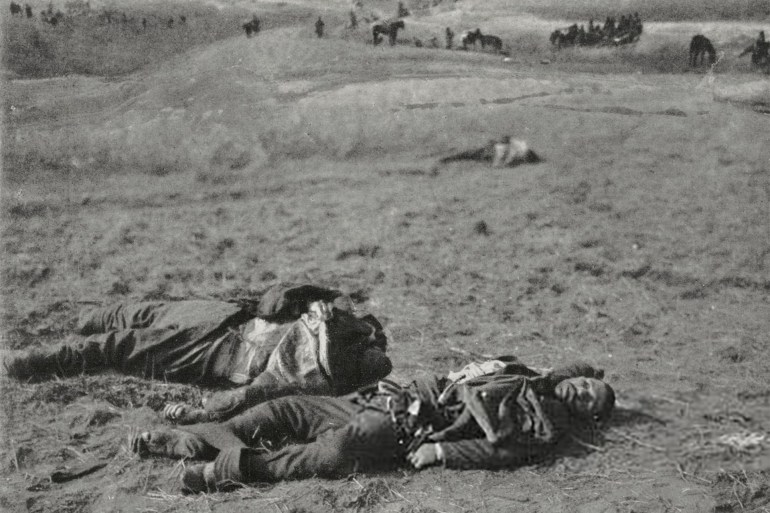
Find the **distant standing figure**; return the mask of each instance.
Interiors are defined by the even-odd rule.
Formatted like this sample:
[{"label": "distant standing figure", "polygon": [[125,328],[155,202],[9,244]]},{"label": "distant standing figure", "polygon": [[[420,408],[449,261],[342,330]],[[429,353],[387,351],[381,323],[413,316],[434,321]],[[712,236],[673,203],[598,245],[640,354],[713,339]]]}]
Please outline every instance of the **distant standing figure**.
[{"label": "distant standing figure", "polygon": [[25,10],[26,16],[27,18],[31,18],[34,16],[33,13],[31,6],[27,4],[25,4]]},{"label": "distant standing figure", "polygon": [[186,16],[184,15],[180,15],[180,23],[182,24],[186,24]]},{"label": "distant standing figure", "polygon": [[408,9],[407,9],[402,1],[398,2],[397,14],[397,18],[400,18],[404,17],[409,16],[410,13]]},{"label": "distant standing figure", "polygon": [[[708,54],[709,65],[713,65],[716,60],[716,52],[713,45],[709,39],[701,34],[696,34],[692,39],[690,44],[689,55],[690,66],[694,67],[699,64],[702,65],[705,55]],[[698,63],[698,59],[700,56],[700,62]]]},{"label": "distant standing figure", "polygon": [[454,32],[452,31],[450,27],[446,27],[445,31],[446,49],[451,50],[453,45]]},{"label": "distant standing figure", "polygon": [[147,27],[147,20],[148,19],[144,18],[142,20],[142,26],[145,31]]},{"label": "distant standing figure", "polygon": [[173,18],[169,18],[167,22],[167,26],[168,28],[172,28],[174,23],[174,19]]},{"label": "distant standing figure", "polygon": [[350,28],[353,29],[357,28],[358,24],[357,18],[355,13],[352,9],[349,13],[350,19]]},{"label": "distant standing figure", "polygon": [[318,38],[322,38],[323,37],[324,29],[325,24],[320,16],[319,16],[316,22],[315,23],[315,32]]}]

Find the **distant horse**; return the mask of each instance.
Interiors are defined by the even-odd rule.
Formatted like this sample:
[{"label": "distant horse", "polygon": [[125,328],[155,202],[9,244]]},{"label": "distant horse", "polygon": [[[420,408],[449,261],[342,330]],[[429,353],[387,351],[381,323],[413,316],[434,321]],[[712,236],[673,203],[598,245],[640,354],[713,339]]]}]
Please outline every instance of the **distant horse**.
[{"label": "distant horse", "polygon": [[376,22],[371,25],[373,40],[373,45],[378,45],[381,40],[381,35],[388,35],[389,45],[394,46],[396,42],[398,30],[405,29],[405,24],[403,20],[382,20]]},{"label": "distant horse", "polygon": [[255,15],[251,20],[243,24],[242,27],[246,34],[247,38],[251,38],[252,34],[257,34],[260,30],[260,21]]},{"label": "distant horse", "polygon": [[502,52],[503,42],[501,38],[497,36],[492,35],[488,35],[482,34],[480,29],[476,29],[476,38],[481,42],[482,50],[489,46],[491,47],[498,53]]},{"label": "distant horse", "polygon": [[559,49],[564,47],[576,45],[577,34],[578,34],[577,30],[573,30],[571,28],[567,32],[563,32],[558,29],[552,32],[549,38],[551,44],[555,46]]},{"label": "distant horse", "polygon": [[477,29],[473,31],[465,31],[461,33],[460,40],[463,50],[467,50],[469,45],[473,45],[475,50],[477,38],[477,31],[480,31],[480,29]]},{"label": "distant horse", "polygon": [[549,37],[550,43],[558,48],[562,48],[564,41],[564,35],[561,31],[557,29],[552,32]]},{"label": "distant horse", "polygon": [[[714,64],[716,60],[716,52],[714,47],[709,38],[706,37],[700,34],[693,36],[690,43],[689,52],[689,63],[692,68],[699,64],[702,65],[705,55],[708,54],[708,60],[710,65]],[[698,59],[700,56],[700,63],[698,63]]]}]

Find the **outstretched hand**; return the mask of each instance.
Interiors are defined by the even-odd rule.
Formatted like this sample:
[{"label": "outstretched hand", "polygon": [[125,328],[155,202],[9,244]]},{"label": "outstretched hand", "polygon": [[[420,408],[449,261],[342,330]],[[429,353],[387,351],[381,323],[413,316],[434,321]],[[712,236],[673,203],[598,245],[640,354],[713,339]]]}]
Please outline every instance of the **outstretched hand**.
[{"label": "outstretched hand", "polygon": [[163,410],[163,418],[178,424],[189,424],[208,421],[210,416],[209,413],[202,409],[192,408],[182,403],[168,403]]},{"label": "outstretched hand", "polygon": [[168,420],[176,421],[179,419],[184,417],[187,410],[187,405],[180,403],[168,403],[164,408],[163,413],[163,417]]},{"label": "outstretched hand", "polygon": [[429,466],[434,465],[440,462],[438,444],[432,443],[427,443],[420,446],[415,450],[409,453],[407,456],[408,461],[417,469]]}]

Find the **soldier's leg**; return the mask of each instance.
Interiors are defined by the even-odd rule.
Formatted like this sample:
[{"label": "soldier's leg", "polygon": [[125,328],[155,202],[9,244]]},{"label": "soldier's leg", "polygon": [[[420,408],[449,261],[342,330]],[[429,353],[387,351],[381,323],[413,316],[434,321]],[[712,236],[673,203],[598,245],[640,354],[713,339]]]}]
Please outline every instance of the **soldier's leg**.
[{"label": "soldier's leg", "polygon": [[[229,445],[230,441],[220,442],[222,431],[226,431],[229,437],[234,437],[247,446],[258,446],[265,442],[279,443],[286,440],[305,442],[316,439],[321,433],[345,426],[361,407],[345,397],[315,396],[287,396],[262,403],[252,407],[245,412],[225,422],[190,425],[186,429],[201,436],[211,444],[220,448]],[[211,426],[221,426],[213,430]]]},{"label": "soldier's leg", "polygon": [[[215,364],[223,362],[211,360],[217,349],[213,344],[216,338],[210,334],[226,323],[237,323],[244,314],[237,304],[219,301],[193,300],[166,303],[152,302],[116,305],[92,310],[81,317],[78,328],[81,333],[93,333],[83,341],[35,351],[9,362],[7,366],[9,376],[22,380],[69,376],[110,368],[128,374],[186,382],[227,377],[227,369]],[[228,344],[220,344],[220,349],[237,352],[237,340],[230,340]],[[226,354],[223,361],[227,363]]]},{"label": "soldier's leg", "polygon": [[194,457],[189,455],[211,454],[203,449],[208,448],[217,452],[222,449],[236,447],[260,446],[267,442],[282,443],[287,439],[295,441],[308,441],[316,439],[322,433],[345,426],[361,407],[347,399],[321,396],[291,396],[266,402],[251,408],[246,412],[225,422],[209,422],[187,426],[182,429],[162,429],[142,432],[135,437],[134,450],[139,453],[175,457]]},{"label": "soldier's leg", "polygon": [[147,431],[130,436],[131,450],[144,457],[149,455],[162,456],[173,458],[185,458],[213,460],[220,451],[206,442],[201,436],[180,430],[172,429]]},{"label": "soldier's leg", "polygon": [[393,469],[402,461],[404,452],[399,442],[394,424],[388,413],[374,410],[365,410],[355,415],[344,427],[327,431],[316,440],[306,444],[289,445],[277,451],[271,452],[250,448],[229,448],[222,450],[214,461],[207,464],[190,467],[182,478],[185,491],[190,492],[225,490],[235,485],[314,477],[333,478],[353,473]]},{"label": "soldier's leg", "polygon": [[89,335],[134,329],[161,328],[171,328],[182,329],[193,326],[208,324],[218,324],[240,312],[241,308],[235,304],[222,301],[202,300],[187,300],[185,301],[121,303],[107,307],[91,309],[80,313],[76,330],[80,335]]},{"label": "soldier's leg", "polygon": [[113,369],[125,374],[137,375],[149,378],[157,377],[163,378],[170,367],[168,359],[163,359],[162,353],[158,348],[178,347],[183,349],[191,337],[187,330],[165,329],[149,329],[113,331],[108,333],[93,335],[81,342],[60,345],[44,349],[37,349],[16,358],[7,364],[8,376],[21,380],[38,380],[49,379],[55,376],[60,377],[74,376],[83,373],[92,373],[108,369]]},{"label": "soldier's leg", "polygon": [[80,312],[76,328],[77,333],[86,336],[116,330],[122,330],[147,328],[167,309],[166,302],[140,302],[138,303],[120,303],[106,307],[102,307],[84,310]]}]

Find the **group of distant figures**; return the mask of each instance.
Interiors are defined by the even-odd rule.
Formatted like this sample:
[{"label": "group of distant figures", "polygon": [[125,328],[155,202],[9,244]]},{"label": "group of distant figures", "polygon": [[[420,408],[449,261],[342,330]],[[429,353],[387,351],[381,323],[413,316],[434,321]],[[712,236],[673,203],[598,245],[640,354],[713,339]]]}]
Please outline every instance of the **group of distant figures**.
[{"label": "group of distant figures", "polygon": [[[260,32],[261,28],[261,21],[255,13],[251,19],[241,25],[248,39]],[[322,38],[324,34],[325,21],[324,23],[321,16],[319,16],[315,23],[315,33],[318,38]]]},{"label": "group of distant figures", "polygon": [[[483,51],[487,49],[496,53],[503,53],[503,39],[497,36],[483,33],[480,28],[473,30],[468,30],[461,33],[459,48],[463,50],[476,49],[478,43]],[[395,46],[397,39],[398,31],[405,28],[405,22],[401,19],[382,20],[372,23],[371,27],[373,44],[376,46],[382,42],[383,36],[387,36],[390,45]],[[413,38],[414,47],[441,48],[438,36],[434,36],[425,42],[418,38]],[[450,27],[446,27],[444,32],[445,42],[444,48],[450,50],[454,48],[454,41],[455,33]]]},{"label": "group of distant figures", "polygon": [[[503,39],[497,36],[483,33],[480,28],[473,30],[468,30],[461,33],[459,48],[463,50],[476,49],[478,43],[482,50],[488,50],[498,53],[503,53]],[[371,27],[373,44],[376,46],[382,42],[383,36],[387,36],[390,45],[395,46],[397,39],[398,31],[405,28],[405,22],[399,18],[394,20],[382,20],[372,23]],[[438,36],[433,36],[425,42],[418,38],[413,38],[414,46],[420,48],[441,48]],[[445,40],[444,48],[448,50],[454,49],[454,43],[455,33],[450,27],[446,27],[444,32]]]},{"label": "group of distant figures", "polygon": [[461,48],[464,50],[468,50],[471,46],[475,49],[478,42],[483,50],[484,50],[488,47],[496,53],[503,53],[503,42],[501,38],[497,36],[488,34],[483,34],[479,28],[472,31],[466,31],[462,33],[460,38]]},{"label": "group of distant figures", "polygon": [[587,30],[584,25],[573,24],[565,29],[557,29],[550,34],[550,42],[558,49],[571,46],[605,46],[612,45],[617,46],[631,43],[638,41],[643,31],[643,24],[638,12],[631,15],[622,15],[618,22],[614,17],[608,16],[605,21],[604,25],[595,24],[593,19],[589,20]]},{"label": "group of distant figures", "polygon": [[[689,50],[689,65],[692,67],[702,66],[707,58],[708,65],[714,65],[716,62],[716,49],[709,38],[701,34],[696,34],[691,40]],[[764,31],[760,31],[757,40],[743,50],[737,57],[742,57],[746,55],[751,55],[751,62],[754,67],[763,69],[767,72],[770,72],[770,42],[766,41]]]},{"label": "group of distant figures", "polygon": [[[54,12],[52,4],[49,4],[48,9],[40,11],[40,18],[44,23],[48,23],[53,26],[56,26],[65,16],[62,11],[58,10]],[[34,18],[33,10],[29,4],[24,4],[24,6],[13,1],[10,2],[10,11],[12,16],[17,16],[29,18],[29,19]]]},{"label": "group of distant figures", "polygon": [[12,1],[10,4],[10,9],[12,17],[17,15],[24,16],[26,12],[26,17],[29,18],[35,17],[34,16],[32,9],[28,4],[25,4],[23,8],[20,4]]},{"label": "group of distant figures", "polygon": [[[589,19],[588,26],[574,24],[564,30],[558,29],[552,32],[550,38],[551,43],[559,49],[570,46],[622,45],[637,41],[642,34],[643,24],[638,12],[632,15],[621,16],[619,21],[608,15],[603,26]],[[399,31],[404,30],[406,25],[402,18],[409,15],[409,11],[399,1],[397,18],[372,21],[370,25],[373,45],[378,46],[386,37],[391,46],[396,45]],[[476,49],[478,44],[483,50],[505,55],[503,40],[499,36],[482,33],[480,28],[461,32],[459,39],[459,48],[463,50]],[[716,50],[710,39],[702,34],[697,34],[691,40],[689,50],[689,63],[691,67],[701,66],[706,62],[712,66],[716,61]],[[739,57],[751,55],[751,64],[770,73],[770,42],[766,41],[764,31],[760,31],[758,39],[740,53]],[[133,24],[134,18],[113,10],[105,9],[97,13],[92,12],[86,1],[74,15],[96,16],[107,24]],[[53,3],[49,3],[48,8],[39,13],[42,22],[55,26],[65,20],[66,16],[61,10],[54,11]],[[35,18],[32,6],[11,1],[10,6],[11,16]],[[241,26],[248,38],[260,32],[261,23],[256,14]],[[414,47],[440,48],[439,38],[434,36],[425,43],[417,38],[413,38]],[[455,32],[449,27],[445,27],[445,49],[454,49]],[[325,24],[319,15],[314,25],[316,37],[324,37]],[[349,30],[357,28],[358,20],[354,10],[350,10]],[[170,28],[174,26],[176,18],[170,17],[160,22]],[[186,15],[179,15],[177,23],[182,26],[187,22]],[[141,19],[142,29],[147,29],[148,21],[146,17]]]},{"label": "group of distant figures", "polygon": [[[47,9],[40,11],[40,20],[52,26],[56,26],[63,22],[69,17],[94,17],[103,23],[138,27],[140,23],[143,30],[147,29],[149,23],[146,16],[140,20],[130,16],[123,12],[105,8],[100,11],[91,10],[89,3],[68,3],[67,14],[59,10],[54,11],[53,3],[49,3]],[[11,15],[31,19],[35,18],[34,12],[29,4],[22,5],[11,0],[10,5]],[[169,28],[173,28],[175,24],[186,25],[187,17],[183,14],[176,17],[163,18],[156,24],[163,25]]]}]

